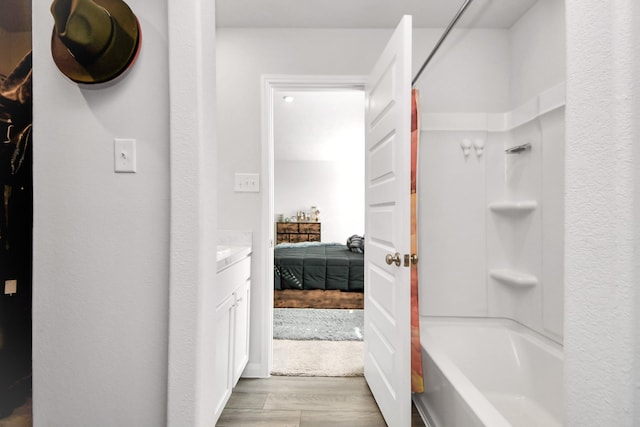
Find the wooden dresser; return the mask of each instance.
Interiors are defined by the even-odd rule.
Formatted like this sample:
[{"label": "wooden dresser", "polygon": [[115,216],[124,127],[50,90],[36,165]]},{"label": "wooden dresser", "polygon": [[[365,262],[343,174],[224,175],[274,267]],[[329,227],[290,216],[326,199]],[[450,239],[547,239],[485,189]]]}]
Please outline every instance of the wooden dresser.
[{"label": "wooden dresser", "polygon": [[276,222],[276,243],[285,243],[308,242],[308,241],[315,242],[321,241],[321,222]]}]

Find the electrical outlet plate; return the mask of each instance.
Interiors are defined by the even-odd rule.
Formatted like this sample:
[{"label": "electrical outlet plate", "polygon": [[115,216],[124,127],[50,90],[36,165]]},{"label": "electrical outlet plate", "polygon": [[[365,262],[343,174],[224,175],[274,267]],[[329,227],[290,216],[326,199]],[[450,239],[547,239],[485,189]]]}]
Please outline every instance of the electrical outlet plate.
[{"label": "electrical outlet plate", "polygon": [[255,173],[235,173],[234,186],[234,192],[259,192],[259,174]]}]

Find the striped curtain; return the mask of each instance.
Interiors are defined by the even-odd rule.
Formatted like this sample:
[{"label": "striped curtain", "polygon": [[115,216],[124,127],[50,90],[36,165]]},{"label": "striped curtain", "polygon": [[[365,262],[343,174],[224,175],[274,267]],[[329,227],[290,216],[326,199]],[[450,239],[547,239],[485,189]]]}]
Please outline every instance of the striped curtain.
[{"label": "striped curtain", "polygon": [[[424,386],[422,364],[422,357],[420,341],[419,314],[418,285],[418,266],[412,263],[411,270],[411,371],[412,393],[422,393],[424,390]],[[417,183],[418,161],[419,133],[419,93],[417,89],[412,89],[411,137],[411,254],[418,254],[417,211]]]}]

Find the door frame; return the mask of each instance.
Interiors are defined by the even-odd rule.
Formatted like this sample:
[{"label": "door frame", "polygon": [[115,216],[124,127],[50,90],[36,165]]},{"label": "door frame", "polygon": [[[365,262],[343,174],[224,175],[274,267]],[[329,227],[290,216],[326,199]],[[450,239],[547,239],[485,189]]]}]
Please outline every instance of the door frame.
[{"label": "door frame", "polygon": [[351,89],[364,91],[367,77],[363,75],[263,75],[261,79],[262,127],[262,157],[261,162],[263,174],[261,205],[262,232],[259,238],[259,247],[264,248],[262,264],[264,268],[261,274],[266,290],[259,294],[263,297],[258,301],[254,300],[261,310],[252,309],[252,313],[259,313],[263,320],[260,335],[260,363],[256,372],[244,372],[248,376],[269,378],[273,364],[273,312],[274,290],[273,270],[274,224],[274,113],[275,92],[285,90],[312,91]]}]

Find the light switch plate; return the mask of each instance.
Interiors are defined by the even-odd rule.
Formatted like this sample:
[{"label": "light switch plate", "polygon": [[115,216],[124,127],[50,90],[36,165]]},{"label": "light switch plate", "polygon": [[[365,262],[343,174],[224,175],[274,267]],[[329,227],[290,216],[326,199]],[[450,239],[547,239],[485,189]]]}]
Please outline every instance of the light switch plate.
[{"label": "light switch plate", "polygon": [[16,293],[17,293],[17,280],[6,280],[5,283],[4,290],[4,294],[7,295],[12,295]]},{"label": "light switch plate", "polygon": [[234,186],[234,192],[259,192],[259,174],[255,173],[235,173]]},{"label": "light switch plate", "polygon": [[114,166],[115,172],[126,173],[136,173],[136,139],[120,139],[116,138],[114,141]]}]

